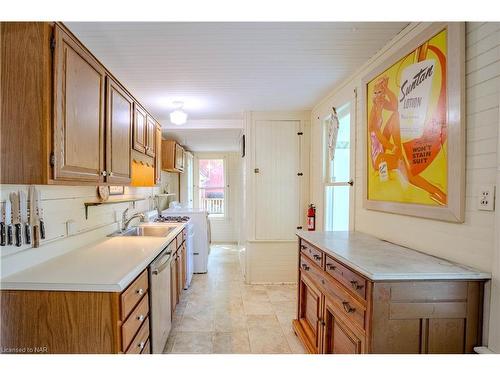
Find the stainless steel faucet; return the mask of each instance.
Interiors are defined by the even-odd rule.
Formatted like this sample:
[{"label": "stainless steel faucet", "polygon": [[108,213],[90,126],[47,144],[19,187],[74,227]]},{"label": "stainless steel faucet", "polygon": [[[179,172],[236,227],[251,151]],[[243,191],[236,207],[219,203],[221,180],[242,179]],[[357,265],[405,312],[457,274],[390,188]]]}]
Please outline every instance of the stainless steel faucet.
[{"label": "stainless steel faucet", "polygon": [[135,218],[139,218],[142,220],[146,219],[145,218],[145,215],[142,213],[137,213],[132,216],[129,218],[127,218],[129,209],[128,207],[123,213],[122,216],[122,226],[121,230],[124,231],[126,231],[127,230],[129,226],[131,221]]}]

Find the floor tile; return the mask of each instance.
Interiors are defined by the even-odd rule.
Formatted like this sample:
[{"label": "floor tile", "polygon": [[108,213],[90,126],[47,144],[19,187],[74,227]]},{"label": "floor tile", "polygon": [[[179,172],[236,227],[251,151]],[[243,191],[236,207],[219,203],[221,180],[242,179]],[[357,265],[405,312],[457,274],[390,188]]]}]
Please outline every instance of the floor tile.
[{"label": "floor tile", "polygon": [[247,330],[240,330],[232,332],[216,332],[213,337],[213,353],[226,354],[240,354],[251,353],[249,341],[248,334]]},{"label": "floor tile", "polygon": [[213,353],[213,334],[204,332],[187,332],[180,335],[176,335],[174,341],[171,353],[175,353],[179,354],[184,353],[188,354],[191,353],[208,354]]}]

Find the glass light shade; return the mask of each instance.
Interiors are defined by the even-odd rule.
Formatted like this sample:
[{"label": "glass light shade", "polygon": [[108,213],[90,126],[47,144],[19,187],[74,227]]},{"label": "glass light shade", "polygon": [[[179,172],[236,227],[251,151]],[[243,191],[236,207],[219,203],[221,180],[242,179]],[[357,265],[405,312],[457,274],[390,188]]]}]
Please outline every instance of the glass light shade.
[{"label": "glass light shade", "polygon": [[170,113],[170,120],[173,124],[177,125],[181,125],[185,123],[186,123],[188,115],[187,114],[187,113],[180,109],[177,109]]}]

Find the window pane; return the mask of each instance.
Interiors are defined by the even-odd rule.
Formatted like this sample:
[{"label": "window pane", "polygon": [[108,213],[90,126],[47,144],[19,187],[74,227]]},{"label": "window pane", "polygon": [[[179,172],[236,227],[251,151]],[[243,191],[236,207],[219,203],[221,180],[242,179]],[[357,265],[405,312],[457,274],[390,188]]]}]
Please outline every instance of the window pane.
[{"label": "window pane", "polygon": [[224,216],[225,196],[224,167],[223,159],[199,159],[199,196],[200,208],[207,210],[209,214],[213,215]]},{"label": "window pane", "polygon": [[339,128],[333,163],[330,163],[331,170],[330,175],[332,178],[331,182],[347,182],[350,178],[350,113],[349,112],[339,118]]},{"label": "window pane", "polygon": [[349,186],[327,186],[325,189],[325,231],[345,231],[349,230]]}]

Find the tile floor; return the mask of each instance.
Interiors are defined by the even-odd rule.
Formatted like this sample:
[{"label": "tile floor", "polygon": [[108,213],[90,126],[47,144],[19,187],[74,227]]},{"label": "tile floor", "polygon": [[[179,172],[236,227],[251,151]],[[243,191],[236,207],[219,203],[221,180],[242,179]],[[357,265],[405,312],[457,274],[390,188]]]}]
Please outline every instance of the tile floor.
[{"label": "tile floor", "polygon": [[245,285],[240,266],[237,245],[214,245],[211,250],[207,274],[194,275],[190,289],[184,292],[174,315],[171,333],[165,348],[165,353],[232,353],[237,354],[304,353],[304,349],[292,330],[291,322],[296,313],[296,285]]}]

